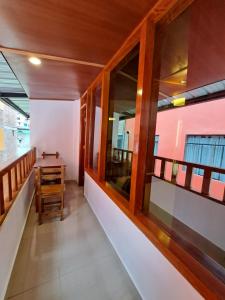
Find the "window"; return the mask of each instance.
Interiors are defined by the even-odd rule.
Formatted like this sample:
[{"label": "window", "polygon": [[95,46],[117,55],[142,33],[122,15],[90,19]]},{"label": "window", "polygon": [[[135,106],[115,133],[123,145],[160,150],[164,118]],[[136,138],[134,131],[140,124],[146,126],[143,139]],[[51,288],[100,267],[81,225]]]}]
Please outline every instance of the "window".
[{"label": "window", "polygon": [[139,55],[139,43],[121,62],[121,63],[112,70],[110,74],[109,105],[108,125],[107,142],[106,169],[106,181],[123,196],[128,200],[130,196],[130,184],[131,180],[133,148],[134,133],[136,102]]},{"label": "window", "polygon": [[101,84],[99,84],[93,89],[92,93],[91,114],[91,121],[90,152],[90,159],[89,164],[91,169],[92,168],[95,173],[99,172],[98,171],[99,151],[100,142],[101,118],[101,111],[102,113],[101,104]]},{"label": "window", "polygon": [[[224,118],[225,112],[225,65],[224,61],[225,49],[225,28],[224,3],[216,0],[213,4],[213,10],[211,1],[196,0],[181,14],[167,22],[158,24],[156,28],[155,43],[156,47],[154,61],[151,97],[151,104],[155,105],[150,112],[148,150],[145,163],[145,182],[142,211],[148,218],[157,222],[170,236],[174,236],[190,248],[195,247],[198,257],[205,257],[219,266],[225,271],[223,262],[225,248],[224,231],[220,229],[223,218],[219,217],[218,210],[225,212],[224,208],[225,190],[225,126]],[[221,168],[221,172],[213,172],[213,167]],[[196,168],[192,167],[192,163],[203,165]],[[213,220],[213,225],[208,216],[216,216]],[[153,117],[151,111],[158,111]],[[218,92],[223,96],[218,98]],[[218,251],[218,256],[214,254]]]},{"label": "window", "polygon": [[155,139],[154,152],[154,156],[157,156],[158,155],[158,151],[159,139],[159,135],[155,135]]},{"label": "window", "polygon": [[[199,136],[189,135],[187,137],[185,149],[185,160],[189,162],[202,164],[203,165],[212,166],[224,169],[225,167],[225,136]],[[225,175],[213,172],[212,178],[218,180],[225,182]],[[203,175],[205,170],[195,168],[194,173],[198,175]]]}]

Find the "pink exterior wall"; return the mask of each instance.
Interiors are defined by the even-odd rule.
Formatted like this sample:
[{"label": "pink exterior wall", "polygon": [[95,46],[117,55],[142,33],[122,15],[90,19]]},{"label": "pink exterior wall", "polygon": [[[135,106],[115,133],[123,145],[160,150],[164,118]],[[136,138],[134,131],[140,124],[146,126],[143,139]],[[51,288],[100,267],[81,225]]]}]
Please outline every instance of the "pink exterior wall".
[{"label": "pink exterior wall", "polygon": [[[185,144],[187,134],[188,135],[225,135],[225,99],[221,99],[219,100],[211,101],[184,107],[163,111],[158,113],[157,118],[156,134],[159,135],[158,156],[179,160],[184,160]],[[220,200],[223,198],[224,183],[213,179],[210,188],[210,194]],[[134,126],[134,119],[128,119],[126,122],[126,130],[130,130],[129,150],[133,150]],[[200,192],[203,176],[193,175],[192,180],[192,188]],[[177,182],[182,185],[184,184],[185,174],[180,166],[177,178]],[[168,165],[166,169],[166,178],[170,179],[171,173],[171,165]],[[159,172],[160,164],[156,162],[155,172]]]},{"label": "pink exterior wall", "polygon": [[[184,161],[185,143],[187,135],[225,135],[225,99],[221,99],[219,100],[212,101],[185,107],[181,107],[176,109],[159,112],[157,116],[157,122],[156,133],[159,137],[158,156],[161,156]],[[224,184],[217,180],[213,180],[210,189],[210,194],[218,199],[222,199],[223,194]],[[193,175],[192,185],[193,189],[200,191],[202,182],[202,176]],[[185,173],[180,169],[177,179],[179,184],[184,184]],[[167,168],[166,177],[172,172]]]}]

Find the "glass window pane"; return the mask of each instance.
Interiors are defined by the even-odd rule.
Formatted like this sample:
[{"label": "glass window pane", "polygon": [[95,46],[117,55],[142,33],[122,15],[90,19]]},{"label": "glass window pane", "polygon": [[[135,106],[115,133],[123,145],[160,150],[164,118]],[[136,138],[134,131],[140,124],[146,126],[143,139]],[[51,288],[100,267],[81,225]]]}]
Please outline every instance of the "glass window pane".
[{"label": "glass window pane", "polygon": [[[191,244],[206,257],[207,256],[225,270],[225,245],[224,232],[225,220],[223,216],[225,212],[225,206],[221,205],[224,198],[225,183],[224,178],[224,167],[225,147],[224,143],[225,129],[224,117],[225,113],[225,31],[224,2],[217,0],[213,1],[205,0],[196,0],[180,15],[168,24],[157,26],[156,37],[158,47],[155,52],[155,59],[158,69],[155,73],[153,80],[155,91],[158,109],[157,114],[156,129],[154,133],[149,128],[149,137],[151,142],[155,136],[159,136],[159,142],[155,141],[155,150],[149,148],[146,165],[146,172],[144,210],[147,215],[157,221],[169,232],[185,241],[187,245]],[[213,166],[222,169],[214,171]]]},{"label": "glass window pane", "polygon": [[129,200],[130,191],[131,171],[133,151],[134,132],[136,105],[137,83],[139,55],[139,43],[121,62],[115,69],[113,69],[110,75],[109,111],[107,145],[106,170],[106,181],[114,188],[122,194],[125,198]]},{"label": "glass window pane", "polygon": [[90,166],[97,174],[98,169],[99,153],[100,142],[101,128],[101,115],[102,111],[101,106],[101,85],[99,85],[93,90],[92,99],[92,107],[93,111],[92,118],[92,123],[91,144],[90,148],[91,150]]}]

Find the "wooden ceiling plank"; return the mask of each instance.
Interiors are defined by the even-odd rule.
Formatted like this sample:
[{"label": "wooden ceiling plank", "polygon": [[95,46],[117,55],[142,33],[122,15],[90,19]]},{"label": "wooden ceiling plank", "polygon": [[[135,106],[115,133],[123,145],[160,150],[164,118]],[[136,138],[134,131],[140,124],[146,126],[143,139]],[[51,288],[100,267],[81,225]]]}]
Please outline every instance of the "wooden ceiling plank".
[{"label": "wooden ceiling plank", "polygon": [[68,63],[78,64],[83,65],[95,67],[102,68],[105,66],[102,64],[80,60],[69,58],[68,58],[57,56],[41,53],[34,52],[17,49],[13,48],[9,48],[0,46],[0,51],[14,54],[21,55],[29,57],[33,56],[44,59],[50,60],[63,62]]}]

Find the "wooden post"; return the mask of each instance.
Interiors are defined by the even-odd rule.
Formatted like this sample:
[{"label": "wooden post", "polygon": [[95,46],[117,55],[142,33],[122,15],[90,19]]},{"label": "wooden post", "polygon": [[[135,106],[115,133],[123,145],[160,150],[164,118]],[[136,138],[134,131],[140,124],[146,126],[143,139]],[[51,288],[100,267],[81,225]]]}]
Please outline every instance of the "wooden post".
[{"label": "wooden post", "polygon": [[160,178],[163,179],[164,179],[164,175],[165,171],[166,160],[165,159],[161,159],[161,163],[160,174]]},{"label": "wooden post", "polygon": [[205,168],[204,171],[204,173],[202,187],[202,194],[207,196],[209,195],[209,191],[211,178],[211,170],[210,168]]},{"label": "wooden post", "polygon": [[9,201],[11,201],[13,197],[12,188],[12,181],[11,172],[11,168],[8,172],[8,185],[9,197]]},{"label": "wooden post", "polygon": [[19,190],[18,189],[18,177],[17,174],[18,176],[17,171],[17,163],[15,166],[15,191]]},{"label": "wooden post", "polygon": [[99,163],[98,174],[99,180],[105,180],[106,157],[107,149],[107,141],[108,121],[108,116],[109,96],[109,83],[110,75],[108,71],[105,71],[104,73],[103,71],[102,89],[101,102],[102,112],[101,133],[100,147],[99,158]]},{"label": "wooden post", "polygon": [[4,198],[3,182],[3,175],[0,175],[0,215],[3,215],[5,213]]},{"label": "wooden post", "polygon": [[[138,80],[137,87],[136,110],[135,122],[134,137],[134,148],[132,160],[132,167],[131,186],[129,208],[133,214],[138,210],[142,209],[144,195],[145,183],[146,162],[148,138],[149,124],[152,124],[153,132],[154,130],[157,109],[157,104],[152,100],[151,95],[152,69],[154,50],[154,43],[155,25],[148,20],[146,20],[141,30],[140,47],[139,59]],[[154,160],[153,155],[152,151],[152,160]]]},{"label": "wooden post", "polygon": [[188,165],[187,166],[185,181],[185,188],[190,189],[191,185],[192,175],[192,166]]}]

